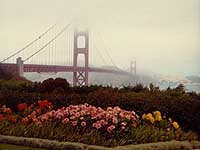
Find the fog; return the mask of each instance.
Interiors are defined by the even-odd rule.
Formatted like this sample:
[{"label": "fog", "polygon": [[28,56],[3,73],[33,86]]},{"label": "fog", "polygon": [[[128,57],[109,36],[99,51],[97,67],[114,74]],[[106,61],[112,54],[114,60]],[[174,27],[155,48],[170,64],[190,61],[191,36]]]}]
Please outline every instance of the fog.
[{"label": "fog", "polygon": [[129,67],[130,62],[133,58],[137,60],[137,67],[139,71],[152,72],[168,75],[200,75],[200,1],[196,0],[125,0],[41,0],[19,0],[15,1],[11,0],[0,0],[0,59],[2,59],[19,49],[32,40],[49,27],[59,20],[64,20],[68,22],[73,18],[76,24],[87,26],[92,32],[96,32],[101,34],[109,53],[114,63],[119,67],[123,69]]}]

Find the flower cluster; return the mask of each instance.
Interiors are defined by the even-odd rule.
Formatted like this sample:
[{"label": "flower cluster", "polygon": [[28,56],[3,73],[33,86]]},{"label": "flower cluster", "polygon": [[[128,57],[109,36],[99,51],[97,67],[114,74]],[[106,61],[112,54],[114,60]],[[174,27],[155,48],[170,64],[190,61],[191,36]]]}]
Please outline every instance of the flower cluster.
[{"label": "flower cluster", "polygon": [[176,121],[172,121],[172,119],[170,118],[168,119],[171,125],[176,129],[178,129],[180,127],[178,123]]},{"label": "flower cluster", "polygon": [[55,121],[60,122],[63,124],[69,124],[75,127],[76,126],[80,125],[82,127],[90,127],[94,128],[98,130],[102,130],[106,131],[110,133],[116,129],[119,130],[124,130],[130,128],[134,128],[138,125],[137,124],[138,117],[134,111],[129,111],[123,110],[119,107],[117,106],[113,108],[109,106],[105,111],[101,108],[86,104],[82,104],[78,105],[70,105],[69,107],[58,109],[57,111],[53,110],[46,113],[38,117],[38,119],[42,122]]},{"label": "flower cluster", "polygon": [[6,107],[6,105],[2,105],[4,106],[0,107],[0,123],[6,120],[10,122],[11,122],[15,123],[17,120],[15,116],[13,114],[11,109]]},{"label": "flower cluster", "polygon": [[37,117],[44,113],[45,113],[51,110],[53,107],[52,103],[47,100],[39,100],[38,103],[34,103],[28,106],[27,105],[26,103],[22,103],[17,105],[17,106],[19,113],[22,117],[21,122],[25,124],[31,123],[32,122],[41,124],[39,123],[41,122],[39,122]]},{"label": "flower cluster", "polygon": [[[42,124],[38,121],[37,116],[39,116],[40,112],[38,111],[33,111],[32,113],[27,116],[23,118],[22,119],[21,121],[23,124],[27,124],[33,122],[38,124]],[[38,108],[37,110],[39,110]]]},{"label": "flower cluster", "polygon": [[175,129],[179,129],[179,124],[170,118],[166,121],[166,117],[162,117],[161,113],[159,111],[155,111],[151,113],[145,114],[142,115],[142,122],[139,121],[139,117],[137,115],[134,111],[127,111],[122,109],[118,106],[114,107],[109,107],[105,110],[100,107],[96,107],[88,104],[87,103],[78,105],[72,105],[55,110],[52,110],[53,106],[48,100],[39,100],[39,101],[28,106],[25,102],[17,105],[18,115],[13,115],[12,110],[4,105],[1,107],[0,105],[0,123],[6,120],[14,123],[16,122],[26,124],[34,123],[41,126],[45,125],[45,123],[53,123],[55,122],[61,125],[61,124],[67,127],[68,125],[73,127],[89,129],[95,129],[104,133],[120,133],[125,132],[137,127],[138,123],[144,123],[152,126],[152,125],[160,128]]},{"label": "flower cluster", "polygon": [[51,109],[53,107],[52,103],[47,100],[39,100],[38,103],[40,109],[42,109],[46,108]]},{"label": "flower cluster", "polygon": [[154,111],[153,113],[143,114],[142,117],[143,120],[147,120],[151,122],[153,124],[155,123],[153,122],[158,122],[162,120],[162,117],[160,111]]},{"label": "flower cluster", "polygon": [[[156,122],[160,122],[166,117],[162,117],[161,113],[159,112],[161,111],[154,111],[153,113],[143,114],[142,116],[142,120],[145,120],[151,123],[151,124],[155,124]],[[175,120],[174,123],[170,117],[167,122],[168,125],[173,126],[174,129],[178,129],[179,127],[179,125]]]}]

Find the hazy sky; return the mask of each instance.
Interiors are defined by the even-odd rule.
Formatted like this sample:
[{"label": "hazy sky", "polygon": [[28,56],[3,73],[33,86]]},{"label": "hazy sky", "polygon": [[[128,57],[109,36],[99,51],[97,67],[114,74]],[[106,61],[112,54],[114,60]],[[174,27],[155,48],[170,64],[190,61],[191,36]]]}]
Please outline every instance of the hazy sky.
[{"label": "hazy sky", "polygon": [[78,23],[89,26],[92,30],[100,33],[104,39],[106,47],[109,47],[109,53],[112,57],[115,64],[122,68],[128,68],[130,63],[131,58],[137,58],[138,70],[145,70],[170,75],[185,75],[200,74],[200,0],[0,0],[0,59],[1,59],[19,49],[36,37],[59,19],[64,19],[68,22],[71,18],[75,17]]}]

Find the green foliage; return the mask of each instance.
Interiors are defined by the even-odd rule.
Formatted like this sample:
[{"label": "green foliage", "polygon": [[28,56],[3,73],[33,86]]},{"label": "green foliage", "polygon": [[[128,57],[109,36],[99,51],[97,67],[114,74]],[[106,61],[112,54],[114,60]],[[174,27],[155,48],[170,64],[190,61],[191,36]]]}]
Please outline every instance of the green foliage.
[{"label": "green foliage", "polygon": [[27,137],[41,138],[45,139],[61,141],[76,142],[88,144],[93,145],[99,145],[109,147],[121,146],[125,145],[134,144],[148,143],[162,141],[167,141],[176,140],[180,141],[185,140],[196,140],[196,135],[192,132],[190,132],[186,133],[180,130],[175,130],[177,131],[163,129],[155,127],[156,126],[140,125],[139,127],[131,129],[124,134],[119,137],[114,135],[112,136],[107,135],[102,133],[97,130],[93,129],[84,128],[80,130],[78,127],[75,128],[69,125],[70,126],[66,126],[59,124],[55,123],[53,124],[47,123],[43,125],[42,126],[34,124],[25,125],[21,124],[14,125],[12,124],[5,124],[1,125],[0,130],[0,134]]}]

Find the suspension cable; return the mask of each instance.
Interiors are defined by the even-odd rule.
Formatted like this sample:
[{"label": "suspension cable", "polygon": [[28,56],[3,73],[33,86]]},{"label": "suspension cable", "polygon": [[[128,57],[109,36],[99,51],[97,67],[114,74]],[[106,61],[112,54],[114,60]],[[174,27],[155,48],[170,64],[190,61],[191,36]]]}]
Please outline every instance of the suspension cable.
[{"label": "suspension cable", "polygon": [[99,37],[99,38],[102,42],[105,48],[104,50],[105,50],[107,55],[109,58],[111,62],[114,67],[118,68],[110,55],[108,51],[108,47],[106,47],[105,41],[99,32],[97,30],[97,35],[98,33],[97,37]]},{"label": "suspension cable", "polygon": [[71,23],[67,24],[58,34],[57,33],[53,39],[52,39],[37,51],[25,59],[24,62],[25,62],[37,54],[45,48],[51,43],[57,39],[57,37],[58,37],[72,24]]},{"label": "suspension cable", "polygon": [[26,49],[39,40],[44,36],[57,25],[55,24],[49,28],[43,33],[40,35],[34,40],[29,43],[24,47],[11,55],[8,57],[2,60],[0,63],[2,63],[9,59],[18,54]]},{"label": "suspension cable", "polygon": [[95,51],[96,49],[100,57],[104,64],[104,65],[108,65],[107,64],[99,49],[97,48],[96,43],[94,40],[93,44]]}]

